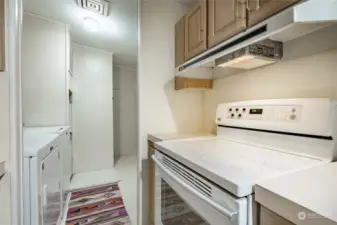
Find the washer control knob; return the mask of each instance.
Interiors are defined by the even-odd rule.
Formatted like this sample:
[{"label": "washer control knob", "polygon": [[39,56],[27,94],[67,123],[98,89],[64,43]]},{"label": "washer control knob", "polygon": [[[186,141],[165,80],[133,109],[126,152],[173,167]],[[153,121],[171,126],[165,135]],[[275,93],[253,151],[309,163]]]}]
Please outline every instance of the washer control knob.
[{"label": "washer control knob", "polygon": [[290,120],[295,120],[296,119],[296,115],[291,115],[290,118]]},{"label": "washer control knob", "polygon": [[234,118],[234,114],[231,114],[231,117]]}]

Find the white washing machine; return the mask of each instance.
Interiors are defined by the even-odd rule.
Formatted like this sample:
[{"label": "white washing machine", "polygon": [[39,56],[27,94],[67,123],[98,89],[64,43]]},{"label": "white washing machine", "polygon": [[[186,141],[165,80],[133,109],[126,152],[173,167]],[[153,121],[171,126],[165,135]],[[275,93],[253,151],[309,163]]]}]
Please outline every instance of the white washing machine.
[{"label": "white washing machine", "polygon": [[27,133],[53,133],[58,134],[61,136],[59,138],[60,142],[59,147],[61,152],[62,160],[63,186],[63,190],[66,191],[70,189],[70,184],[73,173],[73,159],[72,146],[71,127],[69,126],[55,126],[51,127],[24,127],[24,132]]},{"label": "white washing machine", "polygon": [[63,210],[63,194],[61,186],[62,182],[62,160],[60,151],[59,140],[60,135],[55,133],[23,132],[24,145],[24,149],[23,153],[24,157],[24,225],[42,225],[55,224],[54,221],[60,219],[59,216]]}]

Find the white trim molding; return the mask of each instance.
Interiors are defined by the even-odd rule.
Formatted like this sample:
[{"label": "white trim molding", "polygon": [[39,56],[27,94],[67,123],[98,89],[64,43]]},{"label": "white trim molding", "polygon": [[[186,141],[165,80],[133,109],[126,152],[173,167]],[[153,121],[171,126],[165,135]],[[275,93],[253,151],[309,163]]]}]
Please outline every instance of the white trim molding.
[{"label": "white trim molding", "polygon": [[10,100],[10,158],[8,170],[9,170],[11,190],[11,225],[23,225],[23,200],[22,167],[23,163],[22,138],[22,131],[21,86],[21,40],[22,18],[22,0],[6,0],[6,12],[7,19],[6,24],[7,28],[6,33],[7,47],[7,69],[9,73],[10,85],[9,102]]}]

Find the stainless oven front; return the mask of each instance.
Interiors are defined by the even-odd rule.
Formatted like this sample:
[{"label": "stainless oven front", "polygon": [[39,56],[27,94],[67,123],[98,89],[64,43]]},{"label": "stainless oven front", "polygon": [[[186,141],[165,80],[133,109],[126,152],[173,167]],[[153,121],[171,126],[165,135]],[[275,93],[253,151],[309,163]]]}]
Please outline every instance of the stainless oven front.
[{"label": "stainless oven front", "polygon": [[209,225],[245,225],[250,224],[248,216],[250,209],[247,198],[242,198],[238,199],[200,175],[168,156],[159,151],[156,151],[152,158],[156,166],[155,171],[155,225]]}]

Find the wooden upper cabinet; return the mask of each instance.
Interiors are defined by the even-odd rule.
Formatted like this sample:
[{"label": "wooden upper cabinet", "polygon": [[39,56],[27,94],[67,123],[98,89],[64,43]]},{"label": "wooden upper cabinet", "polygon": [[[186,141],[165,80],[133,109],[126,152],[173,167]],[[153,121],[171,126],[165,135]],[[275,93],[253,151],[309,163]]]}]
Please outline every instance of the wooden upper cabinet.
[{"label": "wooden upper cabinet", "polygon": [[246,16],[247,0],[208,0],[208,48],[212,47],[229,38],[239,33],[244,30],[247,26]]},{"label": "wooden upper cabinet", "polygon": [[207,0],[200,0],[185,16],[185,61],[201,53],[207,49]]},{"label": "wooden upper cabinet", "polygon": [[185,62],[185,23],[184,16],[181,20],[176,23],[175,28],[175,67],[177,67],[181,65]]},{"label": "wooden upper cabinet", "polygon": [[266,19],[295,3],[300,1],[302,0],[248,0],[248,14],[249,12],[248,19],[249,17],[248,24],[250,26],[252,26]]}]

